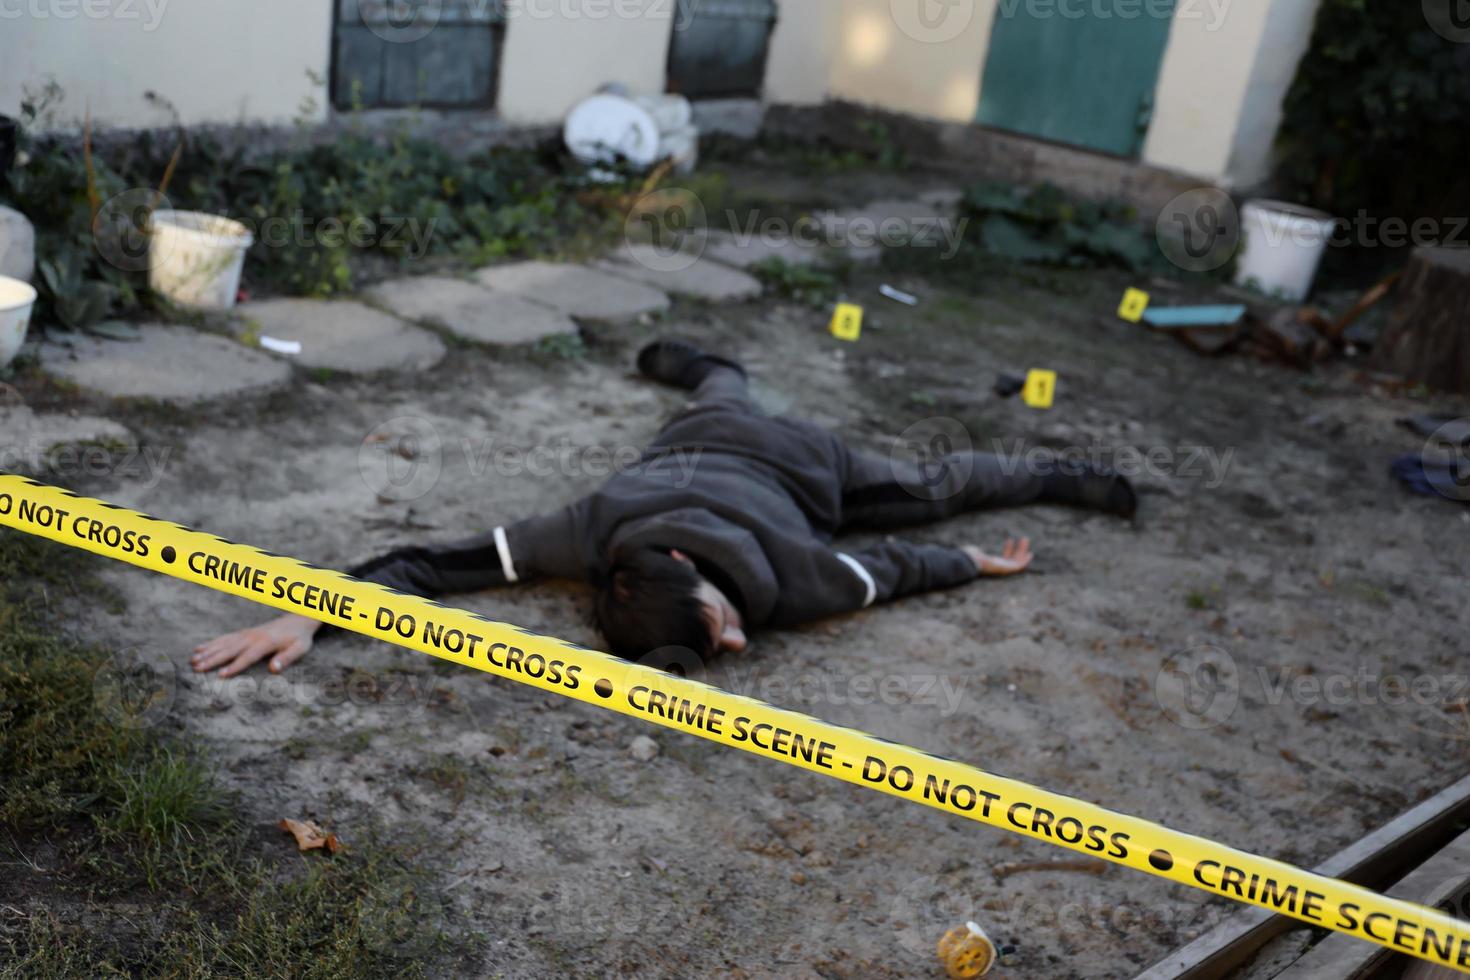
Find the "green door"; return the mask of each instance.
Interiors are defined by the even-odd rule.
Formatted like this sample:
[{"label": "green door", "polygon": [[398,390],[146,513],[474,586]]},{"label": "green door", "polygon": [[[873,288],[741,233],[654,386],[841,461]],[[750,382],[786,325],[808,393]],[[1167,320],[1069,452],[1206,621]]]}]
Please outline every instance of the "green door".
[{"label": "green door", "polygon": [[985,125],[1123,156],[1138,155],[1152,114],[1154,94],[1176,0],[1144,0],[1140,3],[1097,3],[1086,0],[999,0],[983,81],[978,121]]}]

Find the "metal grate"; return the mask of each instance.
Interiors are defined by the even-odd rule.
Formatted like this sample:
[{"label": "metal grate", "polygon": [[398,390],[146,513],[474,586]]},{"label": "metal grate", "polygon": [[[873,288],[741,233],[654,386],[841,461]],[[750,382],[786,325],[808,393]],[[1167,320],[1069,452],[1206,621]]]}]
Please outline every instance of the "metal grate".
[{"label": "metal grate", "polygon": [[332,102],[338,109],[422,106],[433,108],[488,108],[494,106],[505,20],[500,0],[337,0],[332,75]]},{"label": "metal grate", "polygon": [[758,96],[763,86],[770,37],[777,19],[776,0],[679,0],[668,64],[668,90],[693,98]]}]

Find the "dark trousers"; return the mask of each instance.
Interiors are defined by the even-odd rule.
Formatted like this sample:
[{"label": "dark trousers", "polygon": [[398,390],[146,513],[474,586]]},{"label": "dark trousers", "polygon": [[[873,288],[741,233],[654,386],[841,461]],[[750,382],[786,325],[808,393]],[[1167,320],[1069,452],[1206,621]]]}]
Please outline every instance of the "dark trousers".
[{"label": "dark trousers", "polygon": [[[1010,459],[991,453],[960,451],[918,462],[911,461],[907,447],[899,447],[890,457],[851,448],[832,436],[837,446],[835,478],[842,487],[842,529],[882,529],[915,526],[941,521],[968,511],[1022,505],[1040,500],[1044,490],[1044,476],[1028,471],[1025,460],[1019,457]],[[701,405],[718,405],[723,408],[761,414],[749,397],[746,377],[734,369],[720,368],[711,372],[696,390],[695,399]],[[950,426],[960,432],[958,422]]]}]

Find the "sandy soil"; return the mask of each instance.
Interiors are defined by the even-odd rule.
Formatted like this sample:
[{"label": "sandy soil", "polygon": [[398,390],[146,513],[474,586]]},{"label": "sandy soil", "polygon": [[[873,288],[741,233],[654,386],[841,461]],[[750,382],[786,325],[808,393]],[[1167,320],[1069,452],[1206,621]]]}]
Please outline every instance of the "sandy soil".
[{"label": "sandy soil", "polygon": [[[824,313],[774,300],[723,310],[680,302],[662,322],[588,329],[589,354],[574,361],[464,347],[429,375],[298,380],[287,394],[193,411],[90,405],[132,427],[166,463],[158,470],[80,480],[78,489],[229,537],[338,568],[405,541],[455,536],[565,502],[597,485],[602,451],[642,445],[681,397],[630,374],[631,354],[652,336],[679,331],[746,359],[767,405],[816,419],[883,453],[911,426],[960,425],[974,445],[1156,449],[1137,525],[1051,507],[972,515],[919,533],[931,539],[996,545],[1007,534],[1029,534],[1039,554],[1035,574],[881,607],[792,633],[770,634],[710,676],[715,683],[1257,852],[1309,865],[1465,772],[1470,735],[1464,712],[1445,710],[1464,676],[1467,509],[1403,493],[1387,474],[1387,460],[1420,444],[1393,420],[1429,406],[1366,390],[1343,366],[1308,375],[1238,359],[1207,360],[1110,317],[1126,279],[1105,273],[994,274],[949,287],[913,274],[893,281],[924,299],[912,312],[876,296],[877,273],[853,296],[872,310],[863,341],[845,346],[826,335]],[[226,683],[185,670],[193,643],[262,618],[257,607],[135,569],[107,568],[127,608],[81,610],[82,632],[177,664],[177,698],[163,723],[212,748],[263,827],[284,815],[317,817],[350,841],[368,830],[429,832],[442,842],[451,931],[481,940],[479,960],[461,969],[484,976],[936,977],[935,938],[970,917],[1013,950],[996,976],[1129,977],[1230,911],[1201,893],[1120,869],[1015,871],[1012,864],[1067,859],[1065,852],[352,636],[327,640],[283,679],[255,672]],[[592,645],[587,591],[553,583],[463,597],[468,609]],[[425,422],[439,438],[439,475],[416,500],[382,502],[370,433]],[[997,371],[1052,367],[1063,377],[1057,407],[1041,413],[988,393]],[[1217,700],[1191,714],[1159,674],[1181,656],[1187,669],[1209,659],[1221,677]],[[1433,678],[1436,698],[1388,705],[1378,677]],[[573,475],[533,476],[514,452],[552,446]],[[1350,679],[1347,699],[1280,687],[1296,675]],[[649,763],[628,753],[641,734],[662,748]]]}]

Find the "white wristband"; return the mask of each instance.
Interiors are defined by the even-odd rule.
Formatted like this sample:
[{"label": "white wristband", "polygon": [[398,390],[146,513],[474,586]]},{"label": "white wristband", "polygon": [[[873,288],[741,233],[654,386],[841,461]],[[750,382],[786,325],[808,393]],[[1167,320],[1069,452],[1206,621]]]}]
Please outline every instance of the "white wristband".
[{"label": "white wristband", "polygon": [[497,526],[494,530],[494,540],[505,578],[508,583],[515,583],[519,581],[518,577],[515,571],[509,548],[507,536],[503,526]]}]

